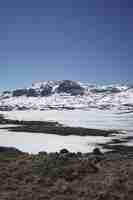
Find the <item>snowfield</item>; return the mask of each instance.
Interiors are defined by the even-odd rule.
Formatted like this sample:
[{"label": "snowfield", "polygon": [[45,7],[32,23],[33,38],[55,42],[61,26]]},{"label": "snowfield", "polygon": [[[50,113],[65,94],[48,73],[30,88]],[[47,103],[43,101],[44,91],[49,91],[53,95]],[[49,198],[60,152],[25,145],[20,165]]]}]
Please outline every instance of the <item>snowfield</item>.
[{"label": "snowfield", "polygon": [[[7,118],[16,120],[39,121],[56,121],[68,126],[78,126],[91,128],[104,129],[115,129],[121,131],[126,134],[120,134],[118,135],[114,134],[110,137],[96,136],[72,136],[74,135],[67,136],[63,136],[50,134],[46,134],[23,132],[20,133],[16,132],[12,132],[4,129],[0,129],[0,146],[10,146],[15,147],[25,152],[33,153],[35,154],[41,151],[53,152],[57,151],[57,152],[66,147],[69,151],[76,152],[84,152],[82,153],[90,152],[99,144],[105,144],[113,139],[123,139],[128,136],[133,136],[133,113],[122,114],[116,113],[109,111],[102,111],[98,110],[84,111],[80,110],[66,111],[50,110],[48,111],[20,111],[0,112]],[[1,125],[0,128],[10,127],[15,125]],[[132,140],[126,143],[127,145],[132,146]]]},{"label": "snowfield", "polygon": [[117,111],[118,110],[129,110],[133,111],[133,86],[123,85],[91,85],[88,83],[84,83],[73,81],[63,80],[65,81],[47,81],[34,83],[31,87],[22,89],[17,89],[13,91],[6,91],[0,94],[0,110],[24,110],[28,109],[37,110],[58,109],[84,109],[86,110],[94,108],[94,109],[111,110]]},{"label": "snowfield", "polygon": [[82,127],[98,129],[116,129],[122,131],[132,131],[133,129],[133,113],[129,113],[121,114],[117,112],[92,109],[93,110],[88,111],[80,110],[74,110],[70,111],[64,110],[65,111],[54,110],[38,111],[40,110],[35,111],[31,110],[27,111],[16,111],[4,112],[0,112],[0,114],[4,114],[5,117],[11,119],[15,120],[34,121],[56,121],[67,126]]},{"label": "snowfield", "polygon": [[[133,132],[133,86],[131,85],[91,85],[87,83],[75,82],[77,81],[62,80],[64,81],[46,81],[33,83],[31,87],[2,92],[0,95],[0,114],[3,114],[7,118],[16,120],[45,121],[56,121],[66,126],[84,127],[98,129],[114,129],[125,133],[125,135],[115,135],[108,138],[93,136],[82,137],[76,136],[63,136],[48,134],[32,134],[27,132],[19,133],[12,132],[4,129],[0,129],[0,145],[16,147],[23,151],[35,153],[43,150],[44,151],[51,152],[58,151],[63,148],[66,148],[71,151],[78,152],[76,151],[87,152],[91,151],[99,143],[105,143],[114,138],[119,139],[129,136],[132,136]],[[127,143],[128,145],[132,145],[132,141]]]},{"label": "snowfield", "polygon": [[24,152],[32,153],[35,154],[41,151],[52,152],[58,152],[62,149],[65,148],[72,152],[80,152],[85,153],[90,152],[95,148],[97,143],[105,143],[111,140],[111,138],[100,137],[96,136],[97,137],[85,136],[72,136],[74,135],[68,136],[63,136],[48,134],[39,134],[24,132],[19,133],[8,131],[9,130],[0,129],[0,146],[15,147]]},{"label": "snowfield", "polygon": [[23,107],[29,109],[37,110],[53,108],[67,108],[82,109],[95,108],[102,109],[121,110],[132,109],[133,107],[133,90],[128,90],[130,91],[126,91],[116,94],[95,94],[89,93],[82,96],[77,96],[53,94],[52,96],[44,97],[28,97],[24,96],[18,97],[12,97],[0,100],[0,106],[2,107],[6,106],[11,107],[15,110],[23,108]]}]

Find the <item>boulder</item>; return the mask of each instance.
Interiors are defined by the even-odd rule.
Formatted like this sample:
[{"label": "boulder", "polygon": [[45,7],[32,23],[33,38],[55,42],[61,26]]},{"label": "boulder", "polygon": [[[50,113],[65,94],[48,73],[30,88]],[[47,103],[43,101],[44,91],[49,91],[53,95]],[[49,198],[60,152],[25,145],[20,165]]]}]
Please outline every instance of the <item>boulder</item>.
[{"label": "boulder", "polygon": [[61,149],[60,152],[60,154],[65,154],[70,152],[66,149]]},{"label": "boulder", "polygon": [[99,148],[94,148],[93,150],[93,154],[98,155],[103,155]]}]

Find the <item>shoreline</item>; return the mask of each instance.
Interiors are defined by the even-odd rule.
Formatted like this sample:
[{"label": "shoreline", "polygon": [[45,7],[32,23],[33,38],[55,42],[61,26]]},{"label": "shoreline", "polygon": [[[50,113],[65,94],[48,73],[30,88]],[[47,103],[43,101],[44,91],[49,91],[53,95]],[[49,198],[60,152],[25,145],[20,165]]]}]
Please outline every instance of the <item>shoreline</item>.
[{"label": "shoreline", "polygon": [[118,152],[132,152],[133,148],[132,146],[124,145],[124,143],[130,142],[133,138],[132,136],[126,136],[126,133],[118,131],[119,130],[104,130],[94,129],[79,127],[72,127],[64,126],[64,125],[57,122],[43,121],[22,121],[3,118],[5,117],[2,115],[0,115],[0,125],[16,125],[18,126],[13,126],[1,127],[0,129],[3,130],[5,129],[9,131],[17,133],[26,132],[38,134],[40,133],[43,134],[50,134],[62,136],[72,136],[70,135],[79,136],[102,136],[106,138],[114,136],[114,133],[116,136],[120,134],[125,135],[125,137],[123,138],[111,138],[111,140],[105,144],[106,143],[98,143],[97,141],[96,145],[99,149],[101,146],[103,150]]},{"label": "shoreline", "polygon": [[46,133],[61,135],[66,136],[70,135],[87,136],[102,136],[107,137],[112,135],[113,134],[125,134],[117,130],[109,129],[111,130],[97,129],[92,128],[74,127],[66,126],[58,122],[44,121],[31,121],[17,120],[7,119],[3,117],[5,116],[0,115],[0,124],[3,125],[20,125],[15,127],[0,128],[1,129],[7,129],[11,131],[20,132],[24,132],[24,131],[28,132],[43,133],[45,134]]},{"label": "shoreline", "polygon": [[[25,153],[16,148],[0,146],[0,199],[5,200],[70,200],[132,200],[133,196],[133,147],[123,146],[123,140],[119,139],[112,139],[112,141],[105,144],[98,144],[99,148],[94,148],[92,152],[84,153],[79,152],[75,153],[63,148],[60,152],[48,153],[44,151],[41,151],[37,154],[33,154]],[[6,129],[14,132],[20,133],[24,131],[39,134],[39,131],[44,131],[49,130],[50,135],[52,130],[55,135],[58,131],[59,134],[68,136],[71,133],[75,133],[75,135],[82,135],[99,136],[110,137],[115,131],[109,131],[76,127],[66,127],[56,122],[22,121],[5,119],[3,116],[0,116],[0,125],[19,125],[15,127],[4,127],[0,129]],[[104,148],[110,151],[102,153],[100,150],[100,146]],[[133,137],[129,136],[124,138],[126,143],[128,141]],[[122,134],[117,131],[116,134]]]}]

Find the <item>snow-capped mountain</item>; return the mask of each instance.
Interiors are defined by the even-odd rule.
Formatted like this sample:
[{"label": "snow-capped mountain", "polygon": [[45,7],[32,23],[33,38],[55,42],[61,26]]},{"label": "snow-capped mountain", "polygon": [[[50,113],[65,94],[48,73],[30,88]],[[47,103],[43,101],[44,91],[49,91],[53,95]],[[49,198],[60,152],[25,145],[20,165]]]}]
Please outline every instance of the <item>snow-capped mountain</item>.
[{"label": "snow-capped mountain", "polygon": [[47,81],[37,82],[33,83],[31,87],[27,88],[18,89],[11,91],[7,91],[3,92],[0,96],[0,110],[13,110],[36,109],[43,110],[48,109],[87,109],[94,108],[103,109],[107,109],[126,110],[133,111],[133,86],[129,85],[103,85],[105,86],[94,85],[87,83],[83,83],[75,81],[65,80],[61,81]]}]

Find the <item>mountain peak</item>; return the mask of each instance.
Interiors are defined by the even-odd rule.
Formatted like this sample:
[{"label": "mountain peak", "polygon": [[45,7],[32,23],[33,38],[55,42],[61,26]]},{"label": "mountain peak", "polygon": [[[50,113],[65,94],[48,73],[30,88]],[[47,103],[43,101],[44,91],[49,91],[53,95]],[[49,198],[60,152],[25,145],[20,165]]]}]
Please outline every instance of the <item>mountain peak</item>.
[{"label": "mountain peak", "polygon": [[64,108],[71,109],[75,108],[86,109],[94,108],[103,109],[120,109],[133,110],[133,88],[132,86],[116,84],[117,85],[94,85],[77,81],[69,80],[51,80],[47,81],[42,81],[34,82],[31,87],[18,89],[11,91],[7,91],[3,92],[0,96],[0,109],[6,110],[19,109],[47,109],[51,108],[58,109]]}]

